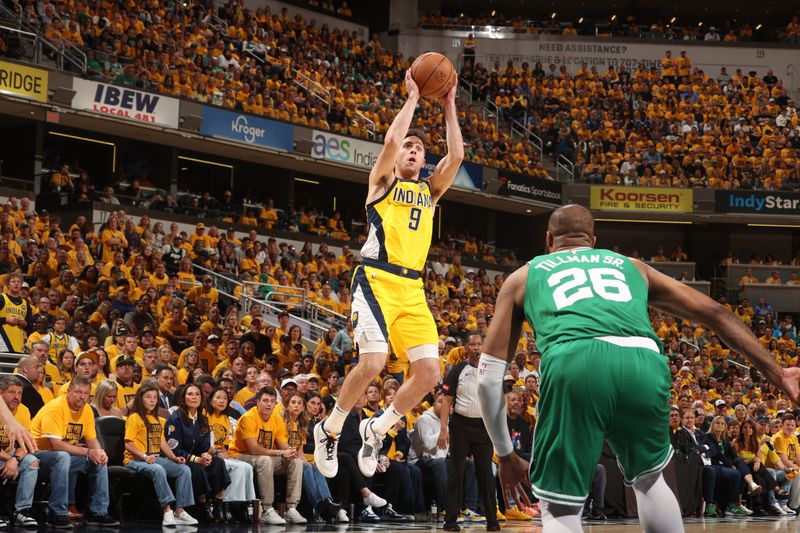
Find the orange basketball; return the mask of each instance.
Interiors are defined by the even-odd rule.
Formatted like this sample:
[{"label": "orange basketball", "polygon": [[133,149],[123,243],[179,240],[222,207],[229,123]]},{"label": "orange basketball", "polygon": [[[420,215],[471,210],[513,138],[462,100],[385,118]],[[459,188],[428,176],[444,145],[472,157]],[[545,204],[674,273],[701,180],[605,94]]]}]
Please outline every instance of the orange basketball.
[{"label": "orange basketball", "polygon": [[455,83],[456,73],[453,65],[447,57],[439,53],[433,52],[428,52],[417,57],[411,66],[411,74],[417,85],[422,98],[428,98],[432,99],[444,97]]}]

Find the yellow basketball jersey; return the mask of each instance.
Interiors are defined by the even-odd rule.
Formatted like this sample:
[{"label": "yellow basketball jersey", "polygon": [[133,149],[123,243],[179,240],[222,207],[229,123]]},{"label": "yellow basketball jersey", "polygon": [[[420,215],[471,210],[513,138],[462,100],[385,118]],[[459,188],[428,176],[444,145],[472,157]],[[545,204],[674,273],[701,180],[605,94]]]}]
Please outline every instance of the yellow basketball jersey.
[{"label": "yellow basketball jersey", "polygon": [[[21,327],[4,323],[0,329],[0,351],[7,352],[24,353],[25,332]],[[27,300],[21,297],[13,297],[6,294],[2,293],[3,304],[0,310],[0,318],[5,319],[12,317],[23,320],[29,323],[31,319],[29,306]]]},{"label": "yellow basketball jersey", "polygon": [[430,187],[427,181],[418,181],[395,178],[383,196],[367,205],[367,218],[369,226],[368,237],[361,250],[362,257],[386,262],[418,271],[422,270],[426,261],[432,237],[434,207]]}]

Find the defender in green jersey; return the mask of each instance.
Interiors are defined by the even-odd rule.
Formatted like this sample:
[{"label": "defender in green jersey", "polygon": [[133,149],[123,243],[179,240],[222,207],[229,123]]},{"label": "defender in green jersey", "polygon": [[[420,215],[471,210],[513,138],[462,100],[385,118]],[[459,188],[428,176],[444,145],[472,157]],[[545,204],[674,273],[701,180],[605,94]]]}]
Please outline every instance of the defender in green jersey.
[{"label": "defender in green jersey", "polygon": [[[543,531],[581,531],[580,514],[605,440],[615,452],[626,480],[634,489],[644,531],[673,532],[684,531],[677,501],[660,474],[672,456],[668,431],[670,375],[660,341],[649,324],[648,305],[653,305],[679,316],[708,325],[733,349],[749,358],[770,381],[780,386],[793,401],[800,399],[800,369],[782,369],[743,323],[728,310],[707,297],[638,261],[606,250],[595,249],[594,222],[591,213],[581,206],[569,205],[555,210],[550,219],[546,238],[549,254],[537,257],[511,275],[501,289],[478,369],[482,415],[498,456],[501,482],[505,495],[517,501],[527,501],[521,484],[530,484],[542,505]],[[537,346],[542,354],[538,424],[535,429],[532,469],[514,453],[507,427],[501,383],[508,363],[513,359],[523,320],[527,318],[537,333]]]}]

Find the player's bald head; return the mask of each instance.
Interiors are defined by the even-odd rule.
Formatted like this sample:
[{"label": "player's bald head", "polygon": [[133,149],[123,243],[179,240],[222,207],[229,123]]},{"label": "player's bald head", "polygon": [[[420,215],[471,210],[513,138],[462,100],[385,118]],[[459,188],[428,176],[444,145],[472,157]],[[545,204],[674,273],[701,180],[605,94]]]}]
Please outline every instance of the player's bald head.
[{"label": "player's bald head", "polygon": [[548,245],[565,246],[574,245],[594,246],[594,218],[590,211],[585,207],[575,204],[569,204],[556,209],[551,215],[548,222]]}]

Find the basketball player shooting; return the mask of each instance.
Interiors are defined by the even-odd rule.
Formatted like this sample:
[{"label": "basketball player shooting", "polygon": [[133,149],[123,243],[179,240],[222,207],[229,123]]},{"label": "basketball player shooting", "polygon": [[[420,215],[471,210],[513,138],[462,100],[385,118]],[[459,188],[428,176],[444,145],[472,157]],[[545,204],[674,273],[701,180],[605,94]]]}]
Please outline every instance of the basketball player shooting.
[{"label": "basketball player shooting", "polygon": [[358,428],[363,442],[357,460],[361,472],[368,477],[374,476],[384,435],[438,383],[440,376],[437,329],[424,295],[422,273],[431,242],[435,205],[451,185],[462,162],[464,151],[455,102],[457,83],[443,97],[448,152],[428,179],[420,180],[420,172],[425,163],[425,148],[423,139],[409,130],[420,95],[419,88],[408,69],[405,76],[407,99],[385,135],[384,146],[370,174],[366,205],[369,228],[368,237],[361,251],[362,259],[353,276],[351,292],[351,318],[354,325],[354,338],[359,350],[359,363],[349,372],[330,416],[314,427],[315,461],[320,473],[329,478],[334,477],[338,471],[337,444],[345,420],[355,403],[384,368],[387,358],[389,340],[396,353],[406,353],[414,374],[402,384],[392,405],[380,416],[363,420]]}]

